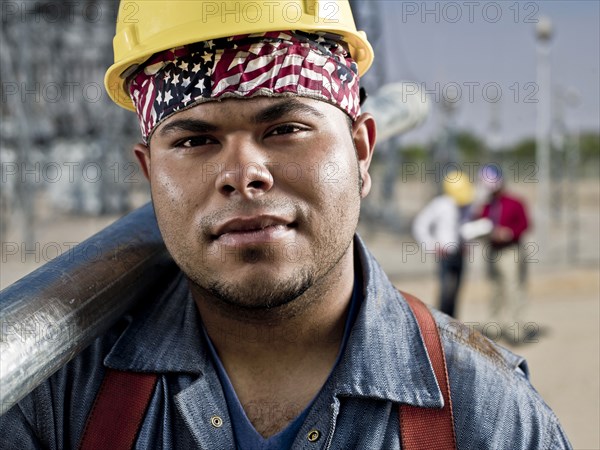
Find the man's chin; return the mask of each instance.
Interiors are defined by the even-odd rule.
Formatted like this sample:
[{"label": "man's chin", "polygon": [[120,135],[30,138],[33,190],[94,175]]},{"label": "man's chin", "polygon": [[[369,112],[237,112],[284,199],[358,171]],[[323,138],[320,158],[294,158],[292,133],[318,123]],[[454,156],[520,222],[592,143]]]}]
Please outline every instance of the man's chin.
[{"label": "man's chin", "polygon": [[245,316],[272,311],[287,309],[286,307],[302,296],[314,284],[314,278],[306,268],[295,270],[295,273],[284,276],[271,273],[262,274],[258,270],[250,276],[242,277],[239,281],[225,280],[215,280],[209,283],[203,282],[194,282],[195,286],[199,291],[200,297],[208,296],[215,305],[231,312],[237,312]]}]

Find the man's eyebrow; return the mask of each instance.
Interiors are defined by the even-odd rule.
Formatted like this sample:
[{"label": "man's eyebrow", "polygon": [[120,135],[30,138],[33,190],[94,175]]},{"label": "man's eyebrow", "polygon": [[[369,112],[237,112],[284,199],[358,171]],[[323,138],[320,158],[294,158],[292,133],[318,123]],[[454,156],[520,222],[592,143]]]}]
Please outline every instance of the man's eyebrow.
[{"label": "man's eyebrow", "polygon": [[[293,99],[283,101],[279,102],[260,111],[253,119],[255,123],[268,123],[276,120],[287,114],[294,113],[301,113],[311,115],[324,120],[326,116],[314,107]],[[206,133],[218,131],[218,126],[202,120],[189,118],[191,119],[180,119],[171,121],[158,130],[158,134],[162,137],[174,132],[181,131],[185,131],[197,133]]]},{"label": "man's eyebrow", "polygon": [[290,113],[301,113],[311,115],[321,119],[325,119],[325,116],[317,109],[294,99],[287,99],[289,100],[282,101],[266,108],[255,115],[254,120],[255,123],[268,123],[279,119],[283,116]]},{"label": "man's eyebrow", "polygon": [[182,131],[187,131],[197,133],[207,133],[216,131],[218,127],[214,125],[204,121],[197,119],[179,119],[170,122],[162,127],[158,132],[161,137],[163,137],[173,132]]}]

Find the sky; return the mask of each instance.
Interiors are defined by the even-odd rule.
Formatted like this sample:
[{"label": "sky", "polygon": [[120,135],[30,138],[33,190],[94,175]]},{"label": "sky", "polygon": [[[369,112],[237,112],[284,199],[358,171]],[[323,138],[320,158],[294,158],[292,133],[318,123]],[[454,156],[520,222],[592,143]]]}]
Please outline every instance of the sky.
[{"label": "sky", "polygon": [[376,56],[383,66],[380,72],[385,82],[410,81],[431,93],[426,95],[431,104],[430,113],[422,126],[407,133],[404,140],[426,142],[435,135],[441,121],[439,106],[441,95],[444,91],[456,101],[455,122],[459,128],[470,130],[487,139],[492,136],[490,123],[494,114],[499,124],[499,145],[508,145],[526,137],[535,136],[538,100],[543,99],[538,89],[536,65],[537,60],[536,23],[545,16],[552,22],[553,36],[550,42],[550,60],[553,97],[566,92],[570,104],[563,108],[564,125],[568,131],[600,131],[600,2],[596,0],[582,1],[551,0],[534,2],[524,1],[413,1],[384,0],[370,3],[381,12],[381,36],[373,36]]}]

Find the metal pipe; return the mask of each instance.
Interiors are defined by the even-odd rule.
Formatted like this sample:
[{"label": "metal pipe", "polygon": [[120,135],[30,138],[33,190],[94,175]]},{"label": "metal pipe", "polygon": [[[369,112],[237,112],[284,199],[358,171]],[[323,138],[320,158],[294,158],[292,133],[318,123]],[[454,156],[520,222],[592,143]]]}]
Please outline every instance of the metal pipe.
[{"label": "metal pipe", "polygon": [[6,411],[74,357],[109,328],[130,308],[165,277],[177,270],[163,243],[151,204],[147,204],[117,221],[113,224],[0,292],[0,415]]}]

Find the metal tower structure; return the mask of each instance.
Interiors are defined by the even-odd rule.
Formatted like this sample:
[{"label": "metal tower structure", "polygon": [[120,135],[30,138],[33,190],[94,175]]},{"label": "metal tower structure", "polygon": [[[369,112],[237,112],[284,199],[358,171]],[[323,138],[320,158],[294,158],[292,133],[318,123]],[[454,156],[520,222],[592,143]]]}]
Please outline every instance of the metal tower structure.
[{"label": "metal tower structure", "polygon": [[367,93],[374,93],[377,89],[388,81],[385,68],[383,55],[377,56],[383,47],[382,38],[382,30],[380,6],[378,0],[350,0],[350,4],[352,9],[356,25],[358,29],[366,31],[368,39],[375,51],[376,57],[372,66],[368,73],[361,80],[361,85],[366,89]]},{"label": "metal tower structure", "polygon": [[[383,173],[373,187],[379,191],[379,199],[377,203],[374,198],[367,198],[363,206],[363,217],[370,221],[376,222],[394,230],[399,231],[403,229],[400,212],[397,205],[395,188],[402,163],[400,152],[401,140],[400,136],[394,136],[385,141],[379,140],[377,150],[383,161]],[[385,59],[382,54],[384,47],[382,39],[382,28],[380,2],[371,0],[350,0],[350,4],[353,11],[354,18],[358,29],[366,31],[369,41],[373,47],[376,55],[373,65],[367,74],[361,78],[361,85],[366,90],[367,94],[373,96],[379,88],[389,82],[386,72]]]}]

